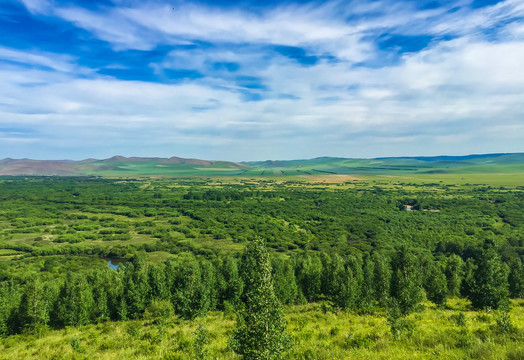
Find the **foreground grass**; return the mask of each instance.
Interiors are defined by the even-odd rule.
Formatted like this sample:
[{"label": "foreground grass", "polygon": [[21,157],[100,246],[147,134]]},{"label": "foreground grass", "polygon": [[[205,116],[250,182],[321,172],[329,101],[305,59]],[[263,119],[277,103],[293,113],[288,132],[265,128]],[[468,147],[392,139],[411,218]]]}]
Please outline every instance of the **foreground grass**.
[{"label": "foreground grass", "polygon": [[[289,333],[293,334],[295,345],[288,357],[292,359],[502,359],[515,360],[524,358],[524,300],[514,301],[510,316],[513,328],[496,323],[501,314],[493,312],[472,312],[464,300],[451,299],[446,308],[438,309],[428,303],[425,309],[408,317],[411,325],[396,338],[392,336],[386,317],[378,315],[359,315],[330,311],[322,304],[312,304],[289,307],[285,310]],[[228,348],[227,339],[235,323],[233,314],[214,312],[204,318],[188,321],[174,318],[162,324],[151,321],[132,321],[108,323],[54,331],[44,330],[38,333],[13,336],[0,340],[0,359],[190,359],[194,358],[194,332],[201,323],[209,332],[209,359],[239,359]],[[461,311],[465,316],[465,324],[456,321]]]}]

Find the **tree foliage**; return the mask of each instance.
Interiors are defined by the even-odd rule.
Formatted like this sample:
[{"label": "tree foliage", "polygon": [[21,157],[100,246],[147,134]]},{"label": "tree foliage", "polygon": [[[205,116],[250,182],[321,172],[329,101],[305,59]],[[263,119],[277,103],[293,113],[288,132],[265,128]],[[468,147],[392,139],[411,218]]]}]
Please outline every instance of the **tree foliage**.
[{"label": "tree foliage", "polygon": [[497,252],[494,241],[488,238],[484,243],[482,251],[477,261],[477,266],[473,275],[472,284],[469,297],[474,308],[479,309],[487,308],[496,309],[507,306],[509,298],[508,279],[508,270],[505,264],[502,263],[500,256]]},{"label": "tree foliage", "polygon": [[256,238],[244,251],[241,264],[241,273],[244,283],[242,298],[244,305],[238,315],[237,324],[231,338],[231,345],[234,351],[242,355],[248,360],[263,359],[281,359],[284,352],[290,347],[290,339],[285,330],[285,322],[283,316],[283,308],[274,292],[270,258],[261,238]]}]

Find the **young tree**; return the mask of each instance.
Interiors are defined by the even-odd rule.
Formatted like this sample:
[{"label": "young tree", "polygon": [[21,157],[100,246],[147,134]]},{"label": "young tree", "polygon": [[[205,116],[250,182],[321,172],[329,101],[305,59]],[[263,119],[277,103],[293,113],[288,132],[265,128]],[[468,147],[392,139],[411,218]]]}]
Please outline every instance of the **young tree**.
[{"label": "young tree", "polygon": [[479,309],[488,308],[497,309],[506,306],[509,301],[508,278],[508,273],[507,266],[502,263],[500,256],[497,252],[493,239],[487,239],[484,243],[482,252],[480,256],[477,260],[477,267],[473,276],[469,297],[474,308]]},{"label": "young tree", "polygon": [[260,360],[281,359],[284,353],[290,346],[290,338],[285,332],[285,322],[283,316],[283,308],[274,292],[269,255],[261,238],[257,238],[251,244],[247,246],[243,254],[240,273],[244,281],[244,287],[242,298],[244,305],[238,315],[237,324],[230,340],[233,350],[248,360]]},{"label": "young tree", "polygon": [[447,280],[448,293],[452,296],[458,296],[460,295],[462,280],[463,282],[465,264],[461,257],[453,253],[447,260],[445,271],[445,273]]},{"label": "young tree", "polygon": [[524,266],[519,258],[514,258],[510,265],[509,282],[509,286],[510,294],[512,298],[524,298]]},{"label": "young tree", "polygon": [[277,258],[272,260],[272,269],[273,267],[272,275],[274,282],[274,287],[275,293],[280,301],[284,304],[290,304],[294,302],[297,296],[298,291],[293,267],[290,261],[281,258]]},{"label": "young tree", "polygon": [[20,304],[16,315],[16,331],[21,331],[25,329],[33,329],[39,326],[47,326],[51,319],[51,313],[53,308],[53,304],[56,298],[57,290],[51,283],[43,283],[38,277],[32,277],[25,285],[23,290]]},{"label": "young tree", "polygon": [[148,279],[148,270],[145,263],[144,255],[140,254],[136,254],[126,266],[124,273],[124,295],[128,311],[127,316],[132,319],[139,318],[143,313],[150,300],[150,294],[151,290]]},{"label": "young tree", "polygon": [[375,300],[377,301],[380,306],[384,306],[388,303],[390,294],[391,270],[388,258],[384,255],[380,253],[373,253],[374,267],[374,272],[373,276]]},{"label": "young tree", "polygon": [[393,259],[392,264],[391,295],[394,299],[402,315],[406,315],[415,309],[422,299],[421,275],[419,271],[418,262],[416,257],[410,249],[406,246],[402,246],[396,253]]},{"label": "young tree", "polygon": [[439,307],[445,304],[447,295],[447,281],[445,276],[441,269],[440,265],[437,261],[432,261],[428,263],[426,280],[424,286],[426,293],[427,298]]},{"label": "young tree", "polygon": [[354,307],[358,288],[350,266],[338,254],[334,254],[329,262],[326,262],[326,267],[324,270],[324,286],[325,296],[333,302],[334,306],[344,310],[348,310]]},{"label": "young tree", "polygon": [[201,263],[192,255],[176,260],[173,264],[173,268],[172,291],[172,301],[176,313],[187,319],[194,319],[195,317],[204,315],[209,310],[210,304],[210,291],[207,282],[203,280]]},{"label": "young tree", "polygon": [[353,255],[349,255],[346,260],[346,275],[345,273],[346,282],[350,287],[345,291],[351,291],[354,300],[353,306],[362,309],[367,309],[367,304],[365,303],[365,299],[363,295],[364,279],[362,259],[359,257]]},{"label": "young tree", "polygon": [[243,287],[243,283],[239,273],[238,262],[235,258],[230,255],[225,255],[218,264],[217,269],[218,304],[219,308],[224,309],[224,303],[227,302],[235,306],[239,305]]},{"label": "young tree", "polygon": [[362,298],[360,307],[364,310],[370,310],[374,305],[375,296],[374,285],[374,263],[369,253],[366,253],[363,260],[363,281],[361,293]]},{"label": "young tree", "polygon": [[12,281],[2,281],[0,284],[0,338],[9,335],[12,331],[9,321],[12,313],[19,307],[20,295],[19,293],[20,291],[19,287],[15,285]]},{"label": "young tree", "polygon": [[465,263],[464,268],[464,275],[463,280],[461,283],[461,287],[460,292],[462,297],[469,298],[472,289],[473,283],[473,276],[476,269],[475,261],[471,258],[468,258]]},{"label": "young tree", "polygon": [[92,287],[93,297],[92,320],[97,323],[106,321],[110,319],[110,313],[108,297],[108,288],[111,284],[110,278],[111,278],[113,270],[109,269],[105,269],[103,270],[98,270],[94,271],[89,275],[88,280]]},{"label": "young tree", "polygon": [[151,290],[151,299],[166,300],[170,299],[169,289],[167,285],[166,279],[165,264],[160,264],[158,265],[153,265],[149,267],[148,278],[149,286]]},{"label": "young tree", "polygon": [[321,275],[323,270],[321,260],[317,257],[307,252],[298,257],[298,259],[295,268],[296,280],[300,290],[308,302],[316,301],[320,297],[321,291]]},{"label": "young tree", "polygon": [[77,274],[69,272],[61,289],[57,302],[55,312],[55,318],[58,326],[76,326],[88,324],[91,321],[94,304],[92,289],[88,283],[85,276],[81,274]]}]

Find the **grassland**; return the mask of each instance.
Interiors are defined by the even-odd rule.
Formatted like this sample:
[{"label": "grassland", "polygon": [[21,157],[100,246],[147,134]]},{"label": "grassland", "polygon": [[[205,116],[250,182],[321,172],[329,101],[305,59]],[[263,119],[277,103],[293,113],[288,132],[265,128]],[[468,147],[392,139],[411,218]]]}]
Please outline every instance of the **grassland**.
[{"label": "grassland", "polygon": [[185,176],[305,176],[334,174],[343,175],[394,175],[417,174],[487,174],[524,173],[524,154],[515,153],[513,154],[493,154],[452,157],[413,157],[368,159],[323,157],[305,160],[236,162],[173,158],[144,158],[116,156],[105,160],[90,159],[81,161],[40,161],[25,159],[20,160],[6,159],[0,160],[0,175],[87,175],[116,177]]},{"label": "grassland", "polygon": [[[474,312],[469,309],[467,302],[452,298],[446,307],[439,309],[429,303],[419,312],[412,314],[408,317],[409,328],[394,337],[385,315],[361,315],[332,311],[321,303],[286,307],[287,330],[294,338],[294,346],[286,358],[293,359],[379,359],[395,360],[408,359],[457,359],[518,360],[524,357],[524,300],[514,301],[510,316],[513,327],[500,324],[500,314],[495,312]],[[209,343],[205,345],[209,352],[209,359],[240,359],[228,347],[228,337],[235,323],[233,313],[213,312],[204,317],[191,322],[174,317],[162,322],[156,322],[152,320],[112,322],[54,331],[42,329],[31,334],[18,335],[0,340],[0,359],[188,359],[194,359],[194,332],[201,323],[209,332]],[[461,312],[465,315],[465,323],[456,322]]]}]

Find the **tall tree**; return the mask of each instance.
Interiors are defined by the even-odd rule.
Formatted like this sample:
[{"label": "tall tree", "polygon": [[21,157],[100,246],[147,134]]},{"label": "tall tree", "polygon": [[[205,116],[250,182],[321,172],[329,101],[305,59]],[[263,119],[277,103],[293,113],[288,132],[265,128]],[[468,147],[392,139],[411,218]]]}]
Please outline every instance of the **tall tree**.
[{"label": "tall tree", "polygon": [[92,289],[85,276],[81,274],[77,274],[69,272],[61,289],[56,305],[55,314],[55,318],[58,326],[76,326],[88,324],[91,321],[94,304]]},{"label": "tall tree", "polygon": [[109,288],[112,284],[111,277],[114,276],[114,270],[108,269],[98,270],[94,271],[88,276],[88,280],[92,287],[93,299],[93,307],[91,312],[92,320],[97,323],[106,321],[111,318],[109,302]]},{"label": "tall tree", "polygon": [[438,306],[441,306],[445,304],[448,290],[447,287],[447,280],[444,274],[438,261],[430,261],[427,266],[426,271],[426,277],[424,287],[428,299]]},{"label": "tall tree", "polygon": [[464,270],[465,264],[461,257],[453,253],[447,260],[445,271],[445,273],[447,280],[448,293],[452,296],[459,296],[464,275]]},{"label": "tall tree", "polygon": [[25,285],[22,295],[16,318],[17,318],[15,331],[20,331],[26,329],[32,329],[40,326],[44,326],[48,325],[51,319],[51,313],[53,309],[53,305],[57,294],[57,290],[55,286],[49,282],[45,283],[36,277],[32,277]]},{"label": "tall tree", "polygon": [[299,289],[308,302],[310,302],[318,300],[321,294],[321,275],[323,271],[322,263],[318,256],[316,256],[308,252],[306,252],[298,257],[295,268],[296,279]]},{"label": "tall tree", "polygon": [[373,254],[374,266],[374,271],[373,278],[375,299],[380,306],[386,306],[389,300],[390,294],[391,270],[389,260],[385,255],[377,252]]},{"label": "tall tree", "polygon": [[274,292],[270,258],[261,238],[257,238],[247,246],[243,254],[240,271],[245,284],[242,298],[244,305],[238,315],[237,324],[230,340],[233,350],[248,360],[262,359],[260,360],[281,359],[291,343],[289,337],[285,331],[285,323],[283,315],[283,308]]},{"label": "tall tree", "polygon": [[519,258],[515,258],[510,262],[509,284],[510,296],[513,298],[524,298],[524,266]]},{"label": "tall tree", "polygon": [[348,310],[354,307],[357,296],[357,283],[354,278],[352,268],[338,254],[334,254],[329,262],[326,263],[326,267],[324,270],[324,286],[325,296],[333,302],[334,306],[344,310]]},{"label": "tall tree", "polygon": [[20,291],[19,286],[17,286],[11,281],[2,281],[0,284],[0,338],[9,335],[12,331],[9,320],[14,311],[19,308],[20,296]]},{"label": "tall tree", "polygon": [[173,267],[172,291],[172,301],[176,313],[187,319],[192,319],[198,316],[202,316],[209,310],[210,304],[210,290],[206,283],[202,277],[202,268],[200,262],[192,255],[188,255],[173,262]]},{"label": "tall tree", "polygon": [[477,261],[477,267],[473,275],[469,297],[474,308],[478,309],[487,308],[497,309],[506,306],[509,302],[508,275],[508,271],[507,267],[502,261],[496,249],[493,239],[486,239],[483,245],[483,249]]},{"label": "tall tree", "polygon": [[361,303],[360,307],[364,310],[368,310],[374,306],[375,293],[374,288],[374,263],[369,253],[365,253],[363,260],[363,269],[362,267],[363,277],[361,291]]},{"label": "tall tree", "polygon": [[404,245],[396,253],[392,261],[391,295],[402,314],[405,315],[413,311],[422,299],[421,275],[419,271],[417,258],[411,249]]},{"label": "tall tree", "polygon": [[128,311],[128,317],[132,319],[140,318],[151,299],[150,295],[151,291],[148,279],[148,270],[145,263],[145,259],[143,254],[136,254],[126,266],[124,273],[124,295]]},{"label": "tall tree", "polygon": [[151,293],[151,298],[154,299],[169,300],[171,294],[170,294],[166,279],[165,264],[160,264],[158,265],[153,265],[149,267],[148,276],[148,280]]},{"label": "tall tree", "polygon": [[239,305],[243,287],[243,283],[239,273],[238,262],[235,258],[228,254],[218,261],[217,271],[218,301],[219,308],[224,309],[224,303],[227,302],[235,306]]},{"label": "tall tree", "polygon": [[289,260],[280,258],[272,259],[272,267],[273,271],[272,274],[274,282],[274,286],[275,292],[280,301],[284,304],[290,304],[294,302],[297,296],[298,291],[293,267]]}]

